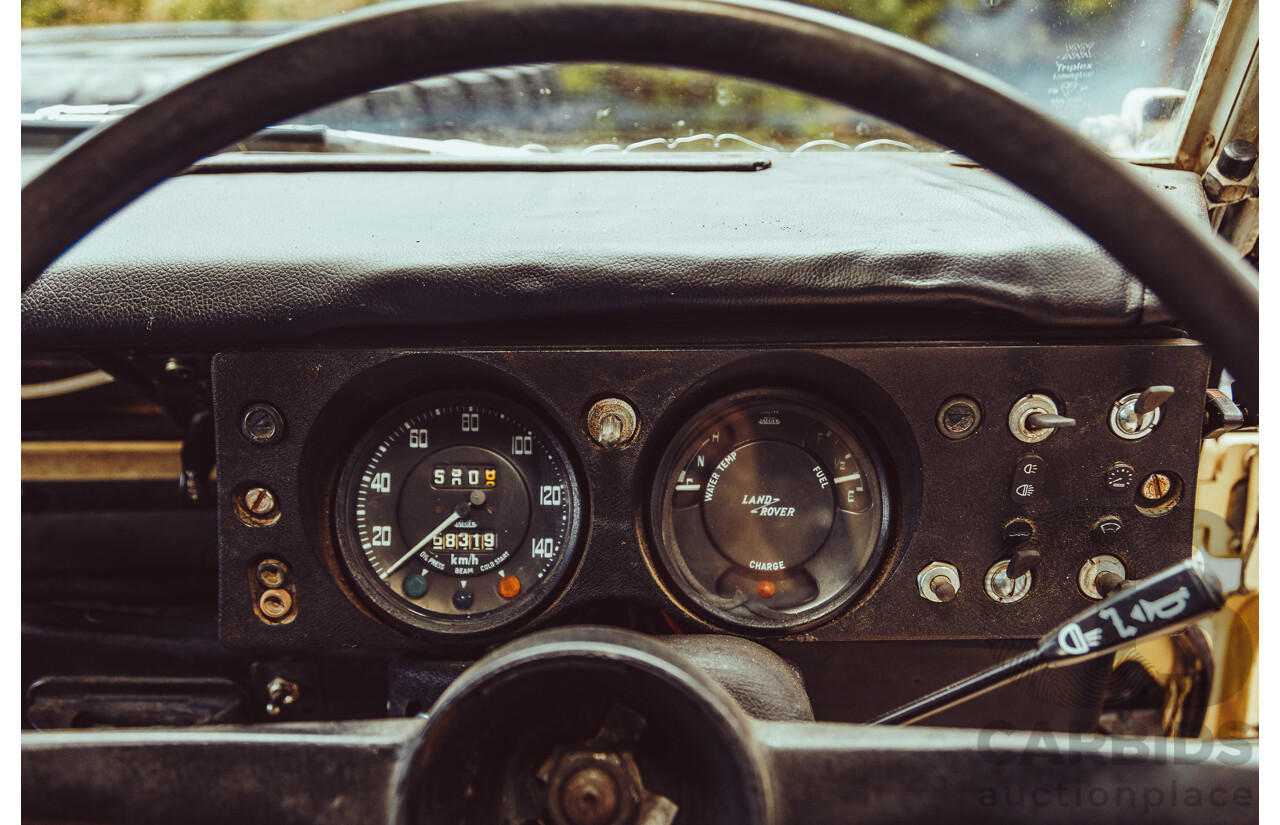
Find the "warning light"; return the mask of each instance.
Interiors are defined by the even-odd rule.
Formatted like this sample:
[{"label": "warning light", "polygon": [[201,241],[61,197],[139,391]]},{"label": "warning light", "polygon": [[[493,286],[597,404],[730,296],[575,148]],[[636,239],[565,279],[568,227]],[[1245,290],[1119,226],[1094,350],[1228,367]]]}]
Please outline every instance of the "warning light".
[{"label": "warning light", "polygon": [[776,590],[775,584],[772,581],[764,580],[759,582],[757,589],[759,596],[763,598],[770,598],[775,594]]},{"label": "warning light", "polygon": [[514,576],[509,575],[503,577],[498,584],[498,591],[501,596],[507,599],[512,599],[520,592],[521,584],[518,578]]}]

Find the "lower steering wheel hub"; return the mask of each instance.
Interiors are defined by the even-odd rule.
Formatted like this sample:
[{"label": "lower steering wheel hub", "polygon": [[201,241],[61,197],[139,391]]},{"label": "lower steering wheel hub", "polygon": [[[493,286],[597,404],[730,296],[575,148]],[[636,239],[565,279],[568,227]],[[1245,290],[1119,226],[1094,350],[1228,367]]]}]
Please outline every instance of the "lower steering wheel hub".
[{"label": "lower steering wheel hub", "polygon": [[642,634],[613,628],[577,627],[538,632],[500,648],[467,669],[436,703],[423,738],[426,744],[410,779],[421,822],[543,822],[549,825],[671,825],[676,819],[708,825],[757,825],[769,821],[764,767],[758,763],[745,715],[724,689],[678,652]]}]

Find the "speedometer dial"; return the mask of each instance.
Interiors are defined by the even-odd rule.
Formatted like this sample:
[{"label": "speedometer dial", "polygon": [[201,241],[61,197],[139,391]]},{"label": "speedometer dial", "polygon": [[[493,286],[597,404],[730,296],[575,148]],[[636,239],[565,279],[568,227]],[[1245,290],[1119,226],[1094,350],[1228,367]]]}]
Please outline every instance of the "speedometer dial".
[{"label": "speedometer dial", "polygon": [[789,391],[742,393],[704,410],[679,435],[662,463],[652,505],[659,555],[673,583],[699,608],[728,625],[757,630],[793,629],[820,621],[851,601],[871,577],[884,544],[888,520],[880,467],[854,427],[835,409],[813,396]]},{"label": "speedometer dial", "polygon": [[535,416],[515,404],[485,393],[428,396],[397,408],[375,423],[351,454],[339,483],[336,530],[343,559],[365,601],[390,621],[407,628],[448,633],[475,633],[513,621],[531,611],[559,580],[576,545],[579,517],[578,487],[565,449]]}]

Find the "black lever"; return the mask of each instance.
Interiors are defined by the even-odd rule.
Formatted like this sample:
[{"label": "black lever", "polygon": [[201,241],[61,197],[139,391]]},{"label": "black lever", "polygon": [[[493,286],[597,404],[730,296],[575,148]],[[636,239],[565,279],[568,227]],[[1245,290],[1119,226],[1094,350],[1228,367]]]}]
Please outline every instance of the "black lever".
[{"label": "black lever", "polygon": [[1134,410],[1138,416],[1144,416],[1163,405],[1175,392],[1173,386],[1163,385],[1150,386],[1143,391],[1135,401]]},{"label": "black lever", "polygon": [[1015,581],[1038,566],[1042,557],[1038,550],[1025,546],[1034,536],[1034,528],[1031,523],[1024,519],[1017,519],[1006,525],[1004,535],[1004,550],[1008,554],[1005,575],[1011,592]]},{"label": "black lever", "polygon": [[1076,426],[1076,419],[1055,414],[1042,412],[1032,414],[1026,418],[1026,427],[1033,429],[1049,429],[1068,428]]},{"label": "black lever", "polygon": [[1168,634],[1222,607],[1225,601],[1220,583],[1195,560],[1188,560],[1145,579],[1116,589],[1107,597],[1043,636],[1033,650],[939,690],[871,720],[868,724],[909,724],[1043,668],[1065,666],[1111,653],[1120,647],[1152,637]]},{"label": "black lever", "polygon": [[1020,548],[1009,557],[1005,571],[1005,575],[1009,582],[1015,582],[1027,573],[1038,567],[1042,559],[1041,554],[1038,550],[1031,548]]}]

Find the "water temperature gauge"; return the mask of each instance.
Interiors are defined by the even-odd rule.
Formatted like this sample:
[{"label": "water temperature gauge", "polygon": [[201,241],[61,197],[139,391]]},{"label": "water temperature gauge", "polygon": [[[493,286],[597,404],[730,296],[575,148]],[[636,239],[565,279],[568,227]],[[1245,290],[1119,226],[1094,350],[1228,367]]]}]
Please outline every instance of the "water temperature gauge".
[{"label": "water temperature gauge", "polygon": [[760,630],[792,629],[819,621],[850,602],[871,577],[885,542],[889,514],[879,465],[854,428],[837,410],[815,396],[789,391],[749,392],[725,399],[700,413],[676,438],[661,467],[652,505],[659,555],[672,581],[698,607],[729,625]]}]

